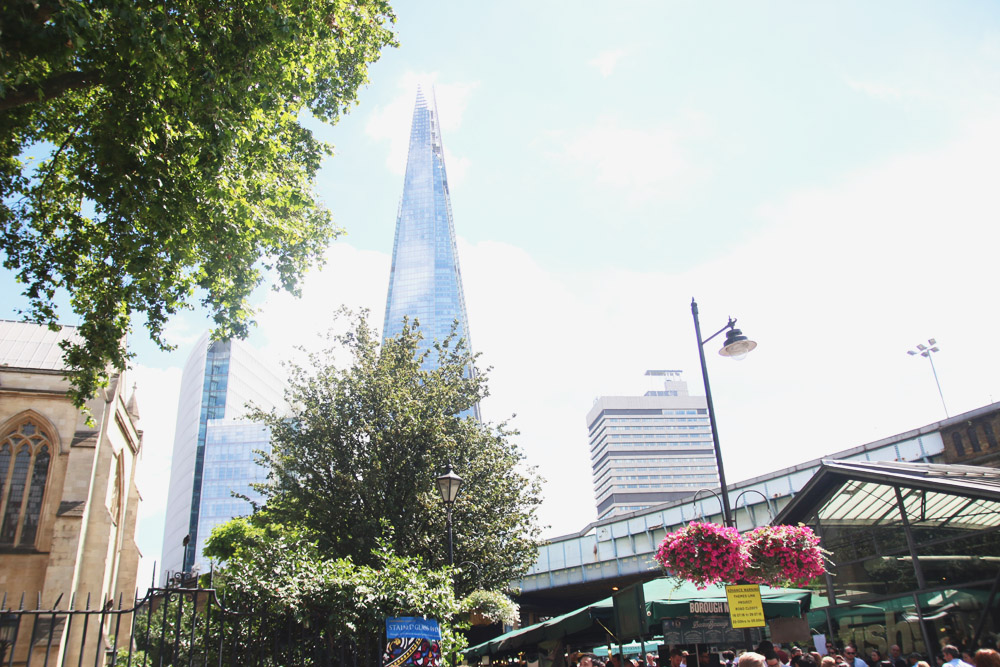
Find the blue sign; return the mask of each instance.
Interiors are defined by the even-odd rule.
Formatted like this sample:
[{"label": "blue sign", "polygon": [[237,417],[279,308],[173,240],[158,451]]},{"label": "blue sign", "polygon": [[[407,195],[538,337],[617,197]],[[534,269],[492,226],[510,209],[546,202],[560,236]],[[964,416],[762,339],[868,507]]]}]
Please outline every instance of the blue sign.
[{"label": "blue sign", "polygon": [[437,620],[413,617],[386,618],[386,627],[387,639],[404,638],[413,638],[440,641],[441,637],[440,627]]}]

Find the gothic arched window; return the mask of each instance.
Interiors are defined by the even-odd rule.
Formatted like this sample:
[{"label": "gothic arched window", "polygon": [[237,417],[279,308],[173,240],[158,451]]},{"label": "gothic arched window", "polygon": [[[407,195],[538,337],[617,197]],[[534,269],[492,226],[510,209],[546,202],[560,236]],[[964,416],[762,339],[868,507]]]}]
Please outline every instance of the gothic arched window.
[{"label": "gothic arched window", "polygon": [[52,446],[51,441],[34,421],[26,420],[7,432],[0,443],[0,546],[17,547],[31,547],[35,543],[51,458]]}]

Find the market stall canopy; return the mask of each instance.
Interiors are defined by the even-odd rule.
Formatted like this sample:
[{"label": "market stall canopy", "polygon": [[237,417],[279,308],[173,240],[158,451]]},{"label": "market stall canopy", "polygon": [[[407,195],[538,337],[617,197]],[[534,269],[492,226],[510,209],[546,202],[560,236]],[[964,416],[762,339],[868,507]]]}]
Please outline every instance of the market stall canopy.
[{"label": "market stall canopy", "polygon": [[[651,624],[667,619],[685,616],[728,613],[725,586],[712,586],[700,591],[692,584],[686,582],[679,587],[673,581],[666,579],[658,579],[644,584],[647,612]],[[798,617],[809,610],[812,599],[812,591],[797,589],[779,589],[761,586],[761,594],[765,618],[790,617]]]},{"label": "market stall canopy", "polygon": [[[546,641],[568,639],[579,645],[597,645],[606,643],[609,632],[617,632],[614,621],[614,611],[612,597],[597,602],[537,624],[519,629],[467,649],[463,652],[468,658],[512,653],[535,647]],[[727,614],[725,586],[712,586],[700,591],[691,583],[661,578],[643,584],[647,615],[651,631],[656,632],[658,624],[664,619],[710,614]],[[787,617],[799,617],[809,610],[812,597],[811,591],[796,589],[775,589],[761,585],[761,594],[766,618]],[[620,637],[625,642],[634,637]]]}]

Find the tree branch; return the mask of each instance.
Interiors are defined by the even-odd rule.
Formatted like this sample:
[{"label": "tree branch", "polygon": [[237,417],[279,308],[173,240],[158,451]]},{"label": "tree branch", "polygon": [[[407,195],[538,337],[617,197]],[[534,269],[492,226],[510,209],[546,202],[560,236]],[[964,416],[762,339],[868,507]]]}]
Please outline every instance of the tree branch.
[{"label": "tree branch", "polygon": [[44,81],[39,85],[32,84],[11,89],[7,96],[0,99],[0,110],[6,110],[32,103],[44,101],[58,97],[70,90],[86,88],[94,85],[100,81],[100,75],[96,72],[69,72],[56,75]]}]

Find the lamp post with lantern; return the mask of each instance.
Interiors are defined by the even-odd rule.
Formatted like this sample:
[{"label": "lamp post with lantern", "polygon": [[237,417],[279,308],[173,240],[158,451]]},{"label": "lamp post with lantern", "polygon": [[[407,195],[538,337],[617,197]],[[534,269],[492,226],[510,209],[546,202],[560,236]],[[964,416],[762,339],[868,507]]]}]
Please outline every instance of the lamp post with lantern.
[{"label": "lamp post with lantern", "polygon": [[452,521],[452,507],[459,494],[463,481],[453,470],[452,463],[447,463],[447,471],[436,479],[439,491],[447,512],[447,523],[449,558],[449,565],[454,566],[453,542]]},{"label": "lamp post with lantern", "polygon": [[725,342],[719,354],[737,361],[743,359],[751,351],[757,347],[757,343],[747,338],[736,326],[736,320],[731,316],[725,326],[707,338],[702,339],[701,335],[698,306],[694,298],[692,298],[691,307],[699,353],[707,406],[720,484],[724,525],[731,527],[735,527],[729,500],[726,480],[707,368],[704,350],[706,344],[724,332],[727,332]]}]

